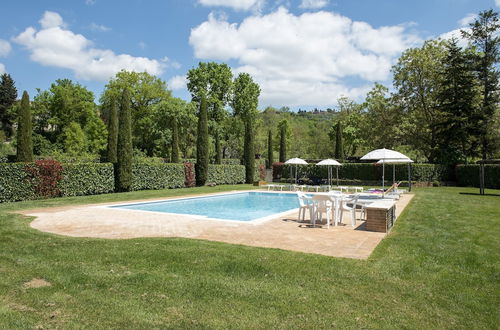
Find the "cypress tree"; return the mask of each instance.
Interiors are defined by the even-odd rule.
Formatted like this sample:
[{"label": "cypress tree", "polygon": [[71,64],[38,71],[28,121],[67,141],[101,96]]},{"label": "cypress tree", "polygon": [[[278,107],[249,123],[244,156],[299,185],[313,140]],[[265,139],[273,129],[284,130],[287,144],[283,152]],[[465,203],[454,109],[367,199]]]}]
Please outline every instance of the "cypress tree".
[{"label": "cypress tree", "polygon": [[253,130],[252,119],[248,119],[245,123],[245,132],[244,155],[244,161],[246,177],[246,183],[251,183],[254,181],[255,163],[254,133]]},{"label": "cypress tree", "polygon": [[272,168],[272,165],[274,161],[273,158],[273,145],[272,136],[272,132],[270,129],[268,132],[268,168]]},{"label": "cypress tree", "polygon": [[172,124],[172,154],[171,159],[172,163],[179,163],[179,145],[178,138],[179,140],[178,133],[178,126],[177,119],[173,117]]},{"label": "cypress tree", "polygon": [[122,93],[119,115],[119,125],[117,147],[116,179],[116,186],[117,190],[122,192],[126,191],[130,191],[132,179],[132,144],[131,121],[131,106],[129,90],[125,88]]},{"label": "cypress tree", "polygon": [[32,131],[32,120],[29,97],[28,93],[24,90],[22,97],[21,104],[19,112],[18,120],[17,153],[17,162],[33,162],[33,154]]},{"label": "cypress tree", "polygon": [[279,157],[279,161],[282,162],[282,163],[286,161],[286,156],[287,152],[286,147],[287,124],[286,120],[285,120],[280,123],[280,144]]},{"label": "cypress tree", "polygon": [[17,90],[13,80],[9,74],[5,73],[0,76],[0,123],[5,134],[9,138],[12,134],[12,120],[16,119],[12,118],[8,111],[10,107],[14,104],[17,98]]},{"label": "cypress tree", "polygon": [[107,161],[113,163],[113,164],[117,162],[117,151],[118,129],[118,105],[115,99],[111,105],[109,116],[108,129],[107,159]]},{"label": "cypress tree", "polygon": [[195,168],[196,182],[197,186],[201,186],[205,185],[207,178],[208,174],[209,154],[209,147],[208,124],[208,117],[207,101],[204,95],[201,98],[199,109],[198,127],[197,134],[197,158]]},{"label": "cypress tree", "polygon": [[222,164],[222,150],[221,145],[220,132],[217,131],[214,133],[215,137],[215,164]]},{"label": "cypress tree", "polygon": [[343,160],[344,156],[343,146],[342,135],[342,126],[340,120],[337,124],[336,129],[336,135],[335,154],[335,158],[339,160]]}]

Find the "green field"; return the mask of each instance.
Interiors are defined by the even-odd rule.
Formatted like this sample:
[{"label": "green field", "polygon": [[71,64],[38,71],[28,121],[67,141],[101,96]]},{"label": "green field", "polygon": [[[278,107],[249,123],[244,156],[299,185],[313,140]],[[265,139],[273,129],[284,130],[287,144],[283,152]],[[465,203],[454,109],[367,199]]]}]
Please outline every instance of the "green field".
[{"label": "green field", "polygon": [[[473,196],[477,189],[465,188],[417,188],[415,197],[403,213],[391,233],[376,249],[368,260],[353,260],[272,249],[258,248],[198,240],[161,238],[116,240],[72,238],[43,233],[29,227],[30,218],[8,213],[16,210],[50,206],[115,201],[237,189],[247,189],[251,186],[242,185],[224,187],[150,191],[13,203],[0,205],[0,328],[297,328],[350,328],[489,329],[498,328],[500,304],[500,248],[500,196]],[[33,279],[44,279],[50,286],[31,288],[25,284]]]}]

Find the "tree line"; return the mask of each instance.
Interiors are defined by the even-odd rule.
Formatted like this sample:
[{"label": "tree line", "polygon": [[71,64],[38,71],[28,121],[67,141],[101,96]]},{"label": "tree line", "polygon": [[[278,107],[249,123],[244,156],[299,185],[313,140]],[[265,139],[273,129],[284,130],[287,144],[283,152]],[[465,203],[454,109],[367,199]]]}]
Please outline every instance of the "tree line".
[{"label": "tree line", "polygon": [[[314,159],[333,157],[342,160],[355,159],[370,150],[384,147],[398,150],[419,161],[447,164],[469,162],[479,158],[498,158],[500,141],[499,98],[499,13],[489,10],[480,13],[469,29],[463,31],[463,37],[470,43],[465,47],[460,47],[458,40],[427,40],[422,46],[405,50],[393,67],[393,82],[391,87],[376,83],[361,103],[343,96],[337,99],[335,109],[293,112],[286,106],[279,108],[269,106],[262,111],[258,111],[259,86],[248,73],[240,73],[235,77],[227,63],[203,62],[187,72],[187,87],[192,96],[190,102],[174,97],[163,80],[147,73],[121,71],[107,83],[96,105],[94,94],[85,87],[68,79],[58,79],[46,90],[38,90],[31,102],[27,94],[18,100],[14,81],[8,73],[0,76],[0,155],[14,153],[28,134],[31,138],[32,152],[37,157],[88,159],[117,162],[120,153],[113,147],[118,144],[125,89],[130,115],[130,152],[135,159],[161,157],[170,162],[178,162],[184,159],[197,158],[196,175],[201,185],[205,180],[208,163],[220,164],[223,158],[238,158],[246,165],[247,181],[252,181],[255,157],[267,158],[269,166],[276,159],[282,162],[291,157]],[[23,111],[28,103],[31,113],[28,117]]]}]

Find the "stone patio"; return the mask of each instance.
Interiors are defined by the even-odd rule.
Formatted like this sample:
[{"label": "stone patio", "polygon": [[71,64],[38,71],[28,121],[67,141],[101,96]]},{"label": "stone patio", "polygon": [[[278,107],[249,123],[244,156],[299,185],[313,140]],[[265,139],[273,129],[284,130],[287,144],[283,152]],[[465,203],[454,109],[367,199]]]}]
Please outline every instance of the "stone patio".
[{"label": "stone patio", "polygon": [[[339,257],[366,259],[386,234],[382,233],[365,231],[363,221],[358,221],[355,227],[349,225],[331,226],[328,230],[326,226],[312,228],[308,222],[297,222],[297,212],[288,212],[282,217],[277,218],[258,224],[240,222],[197,219],[187,216],[118,209],[95,207],[100,205],[90,205],[40,209],[23,211],[24,215],[36,217],[30,226],[44,232],[76,237],[87,237],[117,239],[124,239],[142,237],[178,237],[216,241],[260,247],[274,248]],[[396,203],[397,217],[412,199],[413,194],[406,194]],[[343,219],[350,219],[346,213]],[[104,205],[113,205],[112,202]]]}]

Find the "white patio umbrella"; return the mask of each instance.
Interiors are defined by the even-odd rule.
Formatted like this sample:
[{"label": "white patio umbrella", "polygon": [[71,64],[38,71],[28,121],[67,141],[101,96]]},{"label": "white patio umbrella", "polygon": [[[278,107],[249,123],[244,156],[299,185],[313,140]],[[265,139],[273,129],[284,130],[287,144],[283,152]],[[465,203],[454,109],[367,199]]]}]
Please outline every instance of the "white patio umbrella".
[{"label": "white patio umbrella", "polygon": [[295,183],[297,183],[297,165],[308,165],[308,163],[304,160],[300,158],[291,158],[284,163],[286,164],[295,165]]},{"label": "white patio umbrella", "polygon": [[[399,152],[393,150],[382,148],[384,149],[377,149],[372,151],[361,157],[361,160],[381,160],[390,159],[394,160],[396,159],[400,159],[411,160],[407,156]],[[385,163],[382,163],[383,167],[382,184],[384,190],[385,170]]]},{"label": "white patio umbrella", "polygon": [[[408,164],[413,163],[413,160],[409,159],[382,159],[377,162],[377,164],[392,164],[393,166],[393,185],[395,182],[395,165],[398,164]],[[408,172],[409,184],[411,180],[410,175],[410,171],[408,171]]]},{"label": "white patio umbrella", "polygon": [[328,184],[331,185],[332,177],[332,170],[331,166],[336,166],[336,170],[337,186],[339,185],[338,170],[338,166],[341,166],[342,164],[335,160],[331,159],[326,159],[317,163],[316,165],[323,166],[328,166]]}]

